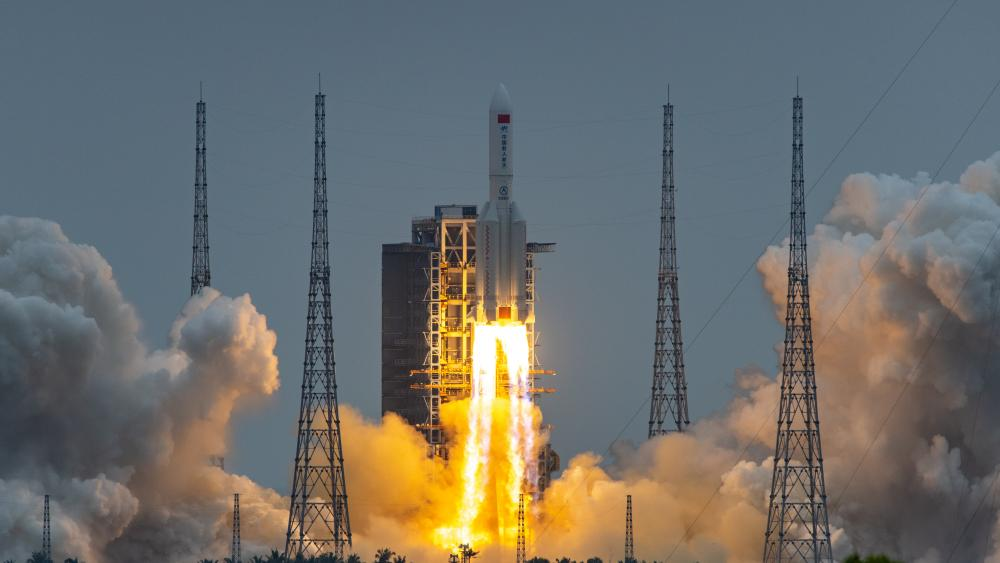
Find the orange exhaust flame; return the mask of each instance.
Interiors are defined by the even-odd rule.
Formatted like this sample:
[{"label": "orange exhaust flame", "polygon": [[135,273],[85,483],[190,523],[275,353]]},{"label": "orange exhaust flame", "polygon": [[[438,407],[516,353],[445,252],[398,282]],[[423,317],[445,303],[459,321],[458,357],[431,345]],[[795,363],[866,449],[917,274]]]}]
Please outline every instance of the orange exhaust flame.
[{"label": "orange exhaust flame", "polygon": [[[539,416],[531,399],[532,383],[530,372],[527,330],[524,324],[505,322],[500,324],[476,324],[474,334],[472,373],[472,392],[468,402],[468,416],[455,441],[459,455],[453,461],[460,464],[458,475],[460,482],[454,522],[434,531],[435,544],[454,551],[461,543],[479,548],[496,543],[512,547],[516,541],[518,501],[521,493],[533,491],[537,482],[537,468]],[[498,396],[506,386],[506,396]]]}]

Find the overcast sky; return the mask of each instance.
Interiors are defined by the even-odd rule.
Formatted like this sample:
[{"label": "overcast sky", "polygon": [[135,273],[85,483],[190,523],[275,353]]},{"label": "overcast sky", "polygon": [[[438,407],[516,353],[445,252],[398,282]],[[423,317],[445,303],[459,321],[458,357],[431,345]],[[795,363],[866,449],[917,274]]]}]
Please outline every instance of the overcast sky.
[{"label": "overcast sky", "polygon": [[[313,97],[319,72],[327,95],[329,173],[337,370],[341,401],[375,418],[380,409],[380,244],[408,240],[410,219],[445,203],[481,204],[488,196],[486,114],[496,82],[506,83],[514,104],[515,198],[528,220],[529,240],[557,242],[557,253],[539,257],[540,358],[554,371],[558,393],[542,401],[545,417],[554,427],[554,446],[565,458],[585,450],[603,452],[616,435],[640,441],[646,433],[655,312],[662,105],[668,81],[675,106],[680,282],[692,419],[717,411],[731,397],[733,371],[753,363],[774,372],[781,331],[753,270],[709,324],[705,324],[787,216],[790,166],[790,104],[798,74],[805,103],[806,186],[810,187],[950,3],[944,0],[912,0],[904,2],[722,2],[290,3],[236,2],[108,3],[2,3],[0,13],[0,213],[48,218],[62,224],[70,239],[95,245],[108,259],[127,298],[137,306],[149,346],[160,346],[189,291],[195,104],[203,80],[208,114],[208,178],[213,284],[229,296],[248,291],[277,334],[283,386],[272,400],[237,415],[228,467],[284,492],[289,488],[303,349],[311,213]],[[1000,4],[990,0],[962,0],[808,198],[810,225],[828,209],[845,175],[858,171],[914,173],[936,170],[993,83],[1000,36]],[[999,148],[1000,102],[988,106],[941,174],[945,179]]]}]

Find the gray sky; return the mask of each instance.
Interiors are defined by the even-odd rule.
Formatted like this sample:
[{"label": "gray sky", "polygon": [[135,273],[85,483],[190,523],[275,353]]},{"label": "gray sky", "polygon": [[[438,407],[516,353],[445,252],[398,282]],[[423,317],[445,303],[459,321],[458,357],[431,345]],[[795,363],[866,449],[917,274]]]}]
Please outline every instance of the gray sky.
[{"label": "gray sky", "polygon": [[[327,104],[337,370],[342,400],[372,417],[379,414],[380,244],[408,240],[410,217],[429,214],[437,203],[481,204],[488,196],[486,112],[496,82],[505,82],[513,98],[516,139],[515,197],[529,222],[529,239],[558,242],[557,253],[539,257],[541,358],[557,375],[558,394],[544,399],[542,407],[564,461],[582,450],[604,451],[648,394],[651,369],[658,231],[661,109],[668,80],[676,108],[679,261],[684,333],[689,343],[787,215],[790,162],[790,100],[799,74],[805,103],[806,181],[811,185],[948,5],[946,0],[900,2],[691,2],[325,3],[75,3],[0,4],[0,213],[48,218],[60,222],[72,240],[94,244],[110,261],[124,293],[138,308],[150,346],[160,346],[189,289],[195,104],[202,80],[208,107],[208,172],[213,284],[228,295],[249,292],[276,332],[284,385],[271,401],[237,415],[228,467],[285,492],[289,485],[303,351],[312,189],[312,104],[317,72],[322,72]],[[986,0],[963,0],[958,5],[808,199],[811,224],[827,210],[845,174],[857,171],[934,172],[993,83],[1000,35],[1000,4]],[[781,333],[754,271],[687,352],[691,418],[703,417],[728,401],[734,369],[755,363],[773,372]],[[989,106],[944,169],[945,179],[1000,147],[995,138],[1000,104]],[[643,439],[649,407],[643,407],[623,436]]]}]

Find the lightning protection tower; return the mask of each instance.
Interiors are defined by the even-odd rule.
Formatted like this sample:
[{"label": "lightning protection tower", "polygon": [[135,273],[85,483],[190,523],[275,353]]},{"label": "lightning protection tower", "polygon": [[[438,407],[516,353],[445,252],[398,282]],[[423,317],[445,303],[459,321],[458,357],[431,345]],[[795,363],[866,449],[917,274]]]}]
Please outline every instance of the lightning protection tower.
[{"label": "lightning protection tower", "polygon": [[191,288],[191,295],[198,293],[203,287],[211,285],[211,280],[209,256],[207,198],[206,153],[206,107],[201,95],[196,105],[196,154],[194,196],[194,209]]},{"label": "lightning protection tower", "polygon": [[777,425],[777,434],[763,558],[763,562],[812,562],[831,561],[832,557],[818,413],[810,307],[806,242],[803,154],[803,103],[798,91],[793,99],[793,144],[790,231],[786,329],[780,386],[781,394]]},{"label": "lightning protection tower", "polygon": [[632,497],[629,493],[627,496],[626,521],[626,527],[625,550],[624,563],[635,563],[633,530],[632,511]]},{"label": "lightning protection tower", "polygon": [[50,498],[47,493],[44,497],[43,519],[42,552],[47,563],[52,563],[51,529],[50,522]]},{"label": "lightning protection tower", "polygon": [[[660,232],[657,309],[651,402],[648,437],[652,438],[672,430],[681,431],[689,424],[687,398],[687,390],[684,367],[679,299],[675,222],[675,193],[673,155],[673,106],[670,102],[668,89],[668,102],[663,107],[663,135]],[[663,428],[668,415],[672,416],[674,429]]]},{"label": "lightning protection tower", "polygon": [[325,115],[325,95],[320,91],[315,97],[314,165],[314,198],[311,261],[304,364],[297,442],[285,552],[285,557],[312,556],[331,552],[343,559],[345,547],[352,545],[344,471],[333,345],[329,253],[328,244]]},{"label": "lightning protection tower", "polygon": [[516,563],[526,563],[526,540],[525,517],[525,511],[524,494],[523,492],[519,494],[518,513],[518,529],[516,552]]},{"label": "lightning protection tower", "polygon": [[230,563],[242,563],[241,552],[240,508],[239,495],[237,492],[234,497],[232,528],[232,539]]}]

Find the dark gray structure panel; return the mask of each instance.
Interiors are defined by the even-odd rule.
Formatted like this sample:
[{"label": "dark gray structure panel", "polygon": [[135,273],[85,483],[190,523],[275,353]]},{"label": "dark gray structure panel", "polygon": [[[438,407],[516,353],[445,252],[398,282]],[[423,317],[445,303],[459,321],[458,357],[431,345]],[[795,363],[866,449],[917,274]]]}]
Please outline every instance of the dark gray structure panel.
[{"label": "dark gray structure panel", "polygon": [[426,299],[428,284],[427,269],[430,265],[431,247],[417,243],[383,244],[382,253],[382,367],[381,375],[382,391],[382,413],[393,412],[399,415],[410,424],[415,426],[426,422],[428,413],[423,390],[414,389],[412,385],[426,382],[426,376],[411,375],[411,371],[423,369],[428,348],[424,334],[427,329],[428,313]]}]

